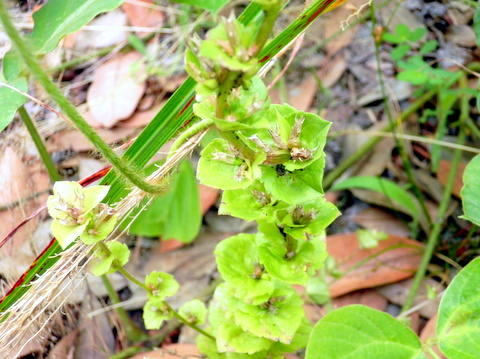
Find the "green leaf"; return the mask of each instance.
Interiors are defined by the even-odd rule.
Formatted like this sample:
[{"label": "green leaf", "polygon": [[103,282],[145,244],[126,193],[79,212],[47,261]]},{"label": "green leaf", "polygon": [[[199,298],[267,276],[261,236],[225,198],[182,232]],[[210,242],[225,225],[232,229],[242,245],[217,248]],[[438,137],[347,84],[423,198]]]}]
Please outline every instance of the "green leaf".
[{"label": "green leaf", "polygon": [[148,300],[144,307],[143,314],[143,318],[145,325],[146,329],[153,330],[158,330],[162,324],[164,320],[168,320],[173,317],[173,313],[169,310],[164,301],[158,298],[153,298]]},{"label": "green leaf", "polygon": [[224,240],[218,244],[215,250],[215,254],[219,272],[228,284],[228,286],[234,296],[255,304],[263,302],[270,296],[274,289],[274,283],[268,274],[262,268],[259,262],[257,248],[254,234],[240,234]]},{"label": "green leaf", "polygon": [[245,161],[239,158],[234,148],[224,139],[215,139],[201,152],[201,156],[197,170],[197,177],[202,183],[208,186],[225,190],[234,189],[246,188],[251,185],[255,176],[251,166]]},{"label": "green leaf", "polygon": [[164,272],[154,271],[147,275],[145,281],[145,285],[152,291],[147,295],[151,299],[159,299],[163,301],[166,298],[172,296],[177,292],[180,287],[178,283],[172,275]]},{"label": "green leaf", "polygon": [[384,232],[375,230],[372,231],[368,230],[361,229],[357,230],[357,236],[360,246],[360,248],[367,249],[372,249],[377,247],[380,240],[383,240],[388,238],[388,234]]},{"label": "green leaf", "polygon": [[286,248],[285,239],[278,229],[275,224],[268,224],[264,222],[259,224],[259,230],[264,234],[258,238],[259,250],[259,257],[261,262],[265,267],[271,276],[287,283],[306,285],[310,273],[321,267],[326,256],[325,241],[321,238],[313,238],[308,242],[291,238],[295,244],[295,248],[291,251]]},{"label": "green leaf", "polygon": [[305,359],[368,359],[377,358],[400,359],[427,359],[422,352],[422,347],[419,339],[411,330],[386,313],[361,305],[350,305],[333,311],[322,318],[313,328],[307,348]]},{"label": "green leaf", "polygon": [[304,349],[306,346],[312,329],[312,325],[311,325],[309,320],[305,317],[303,317],[301,323],[294,336],[292,340],[289,344],[285,344],[277,342],[270,348],[268,352],[273,354],[277,353],[283,355],[287,352],[288,353],[292,353],[298,350]]},{"label": "green leaf", "polygon": [[[4,130],[10,123],[13,119],[17,109],[27,101],[27,98],[23,95],[14,90],[11,89],[4,86],[0,86],[0,132]],[[7,82],[7,84],[12,86],[20,90],[20,91],[27,92],[28,90],[27,82],[25,78],[20,78],[11,82]]]},{"label": "green leaf", "polygon": [[13,81],[17,79],[25,68],[23,61],[15,48],[11,48],[5,55],[2,63],[3,67],[3,74],[7,81]]},{"label": "green leaf", "polygon": [[213,14],[217,14],[221,8],[229,2],[229,0],[204,0],[200,1],[196,0],[170,0],[173,2],[190,5],[191,6],[197,7],[201,9],[207,10],[213,13]]},{"label": "green leaf", "polygon": [[426,41],[422,46],[419,51],[420,54],[424,55],[432,52],[435,51],[438,46],[438,42],[435,40],[428,40],[430,41]]},{"label": "green leaf", "polygon": [[330,298],[330,294],[328,285],[325,279],[316,276],[309,278],[306,286],[306,290],[308,297],[316,303],[316,304],[321,305],[325,304]]},{"label": "green leaf", "polygon": [[283,165],[278,165],[276,166],[262,166],[262,177],[261,179],[267,191],[271,193],[274,197],[293,205],[312,201],[321,197],[322,197],[323,193],[311,187],[303,181],[304,176],[308,176],[303,172],[314,171],[309,167],[304,169],[291,172],[286,170]]},{"label": "green leaf", "polygon": [[416,42],[422,39],[427,33],[427,29],[424,27],[418,27],[420,28],[416,28],[411,34],[409,38],[410,41],[412,42]]},{"label": "green leaf", "polygon": [[111,241],[106,244],[112,253],[109,255],[100,249],[95,252],[95,258],[93,258],[89,264],[89,269],[94,275],[99,276],[104,274],[113,273],[118,270],[117,265],[113,265],[113,261],[116,260],[118,264],[118,266],[122,267],[129,261],[130,251],[126,245],[122,243],[115,241]]},{"label": "green leaf", "polygon": [[219,210],[219,214],[225,215],[229,215],[249,221],[260,219],[270,222],[275,221],[275,213],[279,210],[286,209],[289,205],[283,202],[280,202],[272,196],[268,194],[263,185],[258,182],[254,182],[254,184],[246,189],[230,190],[224,191],[221,203]]},{"label": "green leaf", "polygon": [[258,336],[244,330],[239,326],[229,322],[225,321],[217,328],[216,335],[217,347],[220,352],[233,352],[249,354],[253,354],[267,349],[271,347],[273,343],[272,341]]},{"label": "green leaf", "polygon": [[259,337],[265,338],[285,344],[290,344],[304,317],[303,302],[296,291],[289,286],[283,283],[279,283],[278,286],[272,294],[270,299],[266,302],[260,305],[253,305],[244,303],[240,303],[237,309],[234,313],[235,322],[244,330],[250,332]]},{"label": "green leaf", "polygon": [[464,214],[462,217],[470,221],[478,226],[480,225],[480,201],[478,200],[478,196],[480,192],[480,184],[478,180],[480,173],[480,155],[476,155],[468,164],[465,169],[463,176],[463,186],[461,192],[462,201]]},{"label": "green leaf", "polygon": [[407,70],[400,72],[397,76],[398,79],[403,81],[408,82],[414,85],[421,85],[426,83],[429,79],[428,75],[429,74],[424,71],[418,70]]},{"label": "green leaf", "polygon": [[436,331],[438,336],[440,349],[449,359],[471,359],[478,358],[478,354],[480,349],[480,288],[478,285],[478,279],[480,276],[480,258],[476,258],[467,265],[452,281],[441,300],[440,304]]},{"label": "green leaf", "polygon": [[392,51],[391,52],[391,56],[394,61],[397,61],[401,59],[411,50],[411,46],[408,44],[404,43],[399,45]]},{"label": "green leaf", "polygon": [[84,232],[86,228],[88,223],[83,224],[75,226],[66,226],[62,224],[57,220],[52,221],[51,229],[53,234],[62,248],[65,249],[77,238]]},{"label": "green leaf", "polygon": [[41,9],[33,13],[34,27],[30,36],[31,44],[34,46],[36,54],[45,54],[53,50],[64,36],[78,30],[99,14],[116,8],[122,4],[124,0],[49,0]]},{"label": "green leaf", "polygon": [[352,177],[333,186],[331,190],[345,190],[351,188],[360,188],[375,191],[384,194],[389,199],[403,212],[409,214],[414,217],[418,216],[419,212],[417,204],[407,191],[402,188],[395,183],[386,179],[382,178],[366,176],[360,176],[356,177]]},{"label": "green leaf", "polygon": [[412,33],[410,30],[410,29],[406,24],[400,23],[395,28],[395,32],[400,36],[406,40],[409,39]]},{"label": "green leaf", "polygon": [[224,353],[219,353],[217,348],[216,341],[215,341],[208,337],[203,335],[198,335],[196,338],[196,345],[198,346],[199,350],[206,358],[213,359],[226,359],[226,354]]},{"label": "green leaf", "polygon": [[[130,222],[127,220],[121,224],[121,228],[125,229],[128,225],[129,232],[137,235],[149,237],[157,237],[161,236],[165,239],[176,239],[185,243],[189,243],[196,238],[200,229],[202,219],[199,199],[198,186],[193,169],[189,161],[184,161],[179,167],[179,172],[173,176],[170,185],[170,191],[164,195],[157,197],[150,201],[148,199],[144,201],[130,213],[130,217],[135,218]],[[155,164],[146,169],[145,173],[150,174],[159,167]]]},{"label": "green leaf", "polygon": [[201,300],[197,299],[193,299],[183,304],[179,310],[179,314],[185,318],[188,322],[196,325],[200,325],[204,324],[206,319],[207,311],[205,304]]},{"label": "green leaf", "polygon": [[405,42],[405,39],[395,34],[389,33],[383,33],[382,37],[382,41],[389,42],[393,44],[400,44]]}]

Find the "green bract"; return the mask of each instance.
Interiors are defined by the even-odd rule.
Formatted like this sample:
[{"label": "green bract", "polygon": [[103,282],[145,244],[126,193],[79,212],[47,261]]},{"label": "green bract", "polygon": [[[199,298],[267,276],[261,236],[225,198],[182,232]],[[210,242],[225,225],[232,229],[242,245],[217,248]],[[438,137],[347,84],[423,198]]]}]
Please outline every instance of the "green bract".
[{"label": "green bract", "polygon": [[215,253],[217,261],[218,269],[224,279],[227,281],[229,290],[234,296],[242,298],[247,302],[256,304],[266,301],[274,290],[274,283],[270,276],[263,270],[263,266],[259,263],[258,250],[255,241],[255,235],[251,234],[240,234],[222,241],[216,248]]},{"label": "green bract", "polygon": [[161,299],[157,298],[153,298],[148,301],[145,305],[143,311],[143,317],[146,329],[159,329],[164,320],[172,319],[173,313],[169,309],[165,302]]},{"label": "green bract", "polygon": [[154,271],[147,276],[145,280],[145,285],[150,288],[150,293],[147,294],[150,299],[158,299],[163,300],[167,297],[173,296],[179,289],[179,285],[172,275],[164,272],[158,272]]},{"label": "green bract", "polygon": [[[115,272],[118,268],[118,266],[122,266],[127,263],[130,255],[130,251],[126,245],[122,243],[113,241],[106,244],[110,251],[110,253],[105,253],[100,247],[95,253],[95,258],[93,258],[89,264],[89,269],[94,275],[99,276],[101,275]],[[116,260],[116,265],[114,264],[114,260]]]},{"label": "green bract", "polygon": [[53,190],[54,194],[50,196],[47,201],[47,207],[50,215],[54,220],[51,227],[54,235],[62,248],[67,248],[79,235],[86,244],[90,244],[105,239],[114,228],[117,218],[112,208],[104,204],[100,203],[107,194],[109,190],[110,186],[93,186],[88,188],[84,188],[76,182],[62,181],[55,183]]},{"label": "green bract", "polygon": [[182,305],[182,306],[179,310],[179,314],[185,318],[188,322],[193,324],[200,325],[204,324],[206,317],[207,311],[206,307],[204,303],[198,299],[194,299]]}]

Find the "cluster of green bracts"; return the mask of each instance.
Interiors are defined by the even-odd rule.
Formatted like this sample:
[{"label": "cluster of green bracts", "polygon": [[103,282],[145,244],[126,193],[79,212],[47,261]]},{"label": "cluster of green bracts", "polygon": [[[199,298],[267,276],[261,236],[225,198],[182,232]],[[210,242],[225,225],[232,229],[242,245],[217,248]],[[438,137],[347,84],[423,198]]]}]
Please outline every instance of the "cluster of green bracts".
[{"label": "cluster of green bracts", "polygon": [[231,16],[209,32],[205,40],[195,39],[186,57],[186,69],[197,82],[197,102],[194,106],[194,112],[200,119],[214,123],[221,137],[214,140],[202,151],[197,174],[200,181],[206,185],[224,190],[220,212],[250,221],[257,220],[259,232],[255,234],[240,234],[222,241],[215,251],[219,271],[225,281],[216,290],[209,312],[209,331],[217,340],[201,336],[198,340],[199,348],[210,358],[283,358],[285,353],[305,347],[310,329],[310,324],[304,315],[303,302],[291,284],[305,285],[321,266],[326,256],[324,229],[339,215],[338,209],[323,198],[322,182],[324,162],[323,148],[330,123],[313,114],[298,111],[288,105],[271,105],[265,85],[256,74],[259,66],[256,56],[258,49],[253,48],[257,34],[255,25],[245,27]]}]

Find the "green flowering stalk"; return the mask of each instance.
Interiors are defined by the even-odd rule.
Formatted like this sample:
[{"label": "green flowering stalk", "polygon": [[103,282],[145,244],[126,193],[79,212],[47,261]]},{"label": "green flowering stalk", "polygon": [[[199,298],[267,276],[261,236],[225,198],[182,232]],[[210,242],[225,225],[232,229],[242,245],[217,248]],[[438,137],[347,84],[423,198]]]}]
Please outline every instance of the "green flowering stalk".
[{"label": "green flowering stalk", "polygon": [[[265,85],[257,75],[259,64],[256,55],[265,36],[265,21],[258,30],[257,25],[242,26],[234,17],[229,17],[208,33],[205,40],[195,39],[186,56],[186,69],[197,82],[197,102],[194,106],[194,113],[203,121],[214,124],[221,137],[214,140],[202,151],[197,172],[198,179],[204,184],[224,190],[219,213],[257,221],[259,233],[255,234],[240,234],[222,241],[215,250],[218,269],[225,282],[217,288],[208,315],[209,331],[215,338],[198,337],[198,344],[201,351],[211,358],[284,358],[285,353],[295,351],[306,346],[310,325],[304,314],[303,302],[291,284],[304,284],[321,268],[326,257],[324,230],[339,214],[338,209],[323,198],[322,182],[324,162],[323,148],[330,123],[313,114],[298,111],[289,105],[271,105]],[[266,23],[271,19],[281,1],[255,1],[264,8]]]}]

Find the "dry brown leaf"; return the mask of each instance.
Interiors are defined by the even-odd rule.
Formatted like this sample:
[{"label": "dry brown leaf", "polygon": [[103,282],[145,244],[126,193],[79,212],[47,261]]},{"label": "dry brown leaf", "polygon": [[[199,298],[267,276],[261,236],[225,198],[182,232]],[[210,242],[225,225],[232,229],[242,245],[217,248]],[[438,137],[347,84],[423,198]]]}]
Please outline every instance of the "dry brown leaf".
[{"label": "dry brown leaf", "polygon": [[80,30],[80,33],[76,39],[74,47],[74,51],[83,52],[88,49],[98,49],[119,44],[120,42],[127,41],[128,34],[125,28],[127,24],[127,16],[119,9],[115,9],[97,17],[88,24],[91,28],[87,30]]},{"label": "dry brown leaf", "polygon": [[[12,147],[6,147],[0,157],[0,173],[2,174],[0,180],[0,206],[4,206],[38,192],[46,190],[50,187],[50,180],[44,169],[35,164],[26,164],[18,153]],[[38,217],[35,217],[15,234],[0,250],[0,273],[9,278],[15,278],[22,274],[23,272],[35,258],[38,253],[33,250],[40,251],[43,244],[38,241],[32,245],[30,240],[38,222]],[[32,200],[2,211],[0,211],[0,241],[24,219],[37,210],[46,199],[47,193]]]},{"label": "dry brown leaf", "polygon": [[332,59],[324,61],[321,68],[317,73],[318,76],[322,83],[325,88],[329,88],[336,84],[343,74],[347,68],[347,63],[343,54],[339,54]]},{"label": "dry brown leaf", "polygon": [[[307,111],[310,107],[317,90],[317,83],[314,77],[310,74],[300,85],[296,86],[288,86],[288,101],[290,105],[301,111]],[[278,89],[275,88],[271,90],[270,89],[269,93],[272,103],[277,104],[284,103],[281,99],[280,94]]]},{"label": "dry brown leaf", "polygon": [[346,20],[352,13],[352,6],[357,9],[368,1],[365,0],[349,0],[350,7],[345,6],[341,6],[332,11],[330,15],[325,22],[325,31],[324,38],[328,38],[340,31],[340,35],[333,40],[328,42],[325,46],[327,53],[327,55],[332,56],[350,43],[356,31],[357,25],[345,31],[342,30],[341,25],[342,21]]},{"label": "dry brown leaf", "polygon": [[[374,289],[365,289],[363,290],[355,291],[333,299],[332,301],[332,305],[334,309],[354,304],[362,304],[378,310],[383,311],[387,308],[388,301]],[[324,306],[320,306],[313,303],[308,303],[304,305],[306,316],[313,325],[326,314]]]},{"label": "dry brown leaf", "polygon": [[[163,26],[164,21],[165,17],[164,13],[157,8],[153,8],[154,0],[139,0],[134,3],[125,2],[121,7],[123,11],[126,15],[131,26],[158,28]],[[148,32],[137,31],[136,34],[141,37],[150,33]],[[143,3],[147,6],[142,6],[141,3]]]},{"label": "dry brown leaf", "polygon": [[[70,149],[76,152],[87,152],[95,149],[92,143],[85,138],[81,133],[75,130],[65,130],[56,133],[49,137],[46,143],[48,152],[53,152],[68,149]],[[134,128],[116,128],[112,129],[102,129],[95,132],[106,142],[109,144],[119,143],[124,142],[132,137],[138,130]]]},{"label": "dry brown leaf", "polygon": [[[436,313],[436,314],[432,316],[426,324],[422,331],[420,335],[420,339],[423,344],[424,342],[427,346],[428,344],[428,340],[432,338],[436,337],[436,328],[438,313]],[[440,359],[447,359],[447,357],[442,354],[438,346],[439,345],[434,345],[432,348],[437,355],[438,355]],[[428,353],[427,356],[430,359],[432,358]]]},{"label": "dry brown leaf", "polygon": [[[443,285],[431,278],[425,278],[422,282],[421,286],[414,300],[414,306],[420,305],[418,311],[422,317],[429,318],[433,316],[437,312],[440,300],[440,296],[438,295],[433,299],[429,299],[428,296],[427,286],[434,290],[437,293],[441,293],[444,289]],[[410,278],[399,282],[385,285],[376,289],[391,302],[400,306],[403,306],[408,295],[413,281],[414,279]]]},{"label": "dry brown leaf", "polygon": [[[454,181],[452,192],[457,198],[462,198],[460,193],[463,186],[463,181],[462,179],[465,168],[467,164],[465,163],[460,163],[456,171],[456,175]],[[444,187],[446,185],[451,168],[451,161],[441,160],[439,164],[439,168],[437,173],[437,177],[440,182]]]},{"label": "dry brown leaf", "polygon": [[143,359],[147,358],[152,359],[190,359],[198,359],[200,354],[199,350],[195,345],[191,344],[181,343],[171,344],[153,351],[147,352],[142,352],[130,358],[131,359]]},{"label": "dry brown leaf", "polygon": [[125,128],[142,128],[146,126],[154,118],[164,105],[164,102],[160,103],[147,110],[143,111],[137,111],[131,116],[127,119],[118,123],[118,127]]},{"label": "dry brown leaf", "polygon": [[327,237],[327,252],[336,259],[339,269],[344,272],[349,271],[344,276],[339,279],[330,279],[330,292],[332,297],[336,297],[358,289],[370,288],[384,284],[396,282],[412,276],[420,264],[423,247],[420,243],[410,239],[394,235],[390,235],[388,239],[380,241],[378,247],[373,249],[360,249],[356,233],[348,233]]},{"label": "dry brown leaf", "polygon": [[53,348],[48,355],[48,359],[73,359],[73,355],[76,347],[76,342],[79,332],[78,330],[73,330],[68,334],[63,337]]},{"label": "dry brown leaf", "polygon": [[118,121],[130,117],[133,113],[146,88],[145,82],[146,74],[146,70],[142,60],[142,56],[136,52],[131,52],[127,54],[121,54],[99,66],[95,71],[93,81],[87,92],[87,101],[92,117],[106,128],[112,128]]},{"label": "dry brown leaf", "polygon": [[353,216],[351,219],[366,229],[371,230],[376,230],[400,236],[407,237],[410,235],[410,230],[406,224],[399,219],[393,215],[379,208],[373,207],[369,207]]}]

